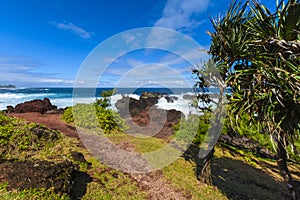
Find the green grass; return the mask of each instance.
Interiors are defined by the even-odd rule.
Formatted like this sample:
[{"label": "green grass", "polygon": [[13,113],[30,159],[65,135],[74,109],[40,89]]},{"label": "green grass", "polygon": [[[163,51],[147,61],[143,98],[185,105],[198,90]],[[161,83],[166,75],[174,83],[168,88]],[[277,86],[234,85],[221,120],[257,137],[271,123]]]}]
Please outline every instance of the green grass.
[{"label": "green grass", "polygon": [[149,137],[137,136],[137,137],[122,133],[118,133],[120,134],[109,134],[105,136],[113,142],[113,143],[118,144],[122,142],[126,142],[131,145],[132,145],[135,151],[135,152],[142,153],[148,153],[153,152],[160,149],[166,145],[167,145],[167,143],[161,139],[160,139],[153,137]]},{"label": "green grass", "polygon": [[187,161],[186,162],[184,158],[179,158],[177,161],[166,167],[162,169],[162,170],[164,177],[170,181],[172,185],[178,189],[182,190],[184,193],[192,195],[192,199],[202,199],[213,200],[217,199],[219,200],[226,199],[228,198],[217,189],[217,188],[209,186],[204,185],[200,185],[196,178],[195,171],[195,164]]},{"label": "green grass", "polygon": [[96,181],[87,184],[87,191],[82,199],[88,199],[92,200],[97,199],[126,199],[146,199],[146,193],[141,190],[137,185],[137,183],[132,180],[128,175],[121,172],[117,170],[112,169],[102,164],[96,159],[93,157],[88,157],[87,161],[92,163],[92,168],[86,171],[91,174]]},{"label": "green grass", "polygon": [[[146,199],[146,194],[137,185],[128,175],[116,170],[113,170],[99,162],[98,160],[91,156],[87,150],[76,146],[79,142],[73,138],[67,137],[58,132],[53,131],[59,136],[56,139],[52,140],[46,137],[44,138],[35,138],[34,128],[42,129],[52,134],[52,130],[48,129],[43,126],[32,123],[28,123],[23,120],[5,116],[0,113],[0,133],[1,148],[5,150],[7,149],[2,157],[6,159],[15,159],[16,161],[25,160],[45,160],[53,162],[59,162],[67,159],[72,160],[71,153],[75,151],[83,153],[88,162],[93,163],[89,169],[86,163],[77,163],[81,172],[85,172],[93,177],[94,181],[87,184],[86,189],[86,193],[82,199]],[[67,194],[56,194],[52,191],[41,188],[35,189],[18,190],[8,191],[5,183],[0,184],[0,199],[8,200],[23,199],[30,200],[35,199],[40,200],[65,199],[71,199]],[[18,146],[15,150],[10,150],[11,142],[3,142],[6,141],[12,141],[13,138]],[[25,148],[20,148],[24,144]],[[31,142],[33,138],[35,142]]]},{"label": "green grass", "polygon": [[9,191],[6,189],[7,185],[8,184],[0,184],[0,199],[5,200],[22,200],[26,199],[27,200],[71,200],[69,199],[71,198],[66,195],[62,194],[62,195],[54,193],[53,191],[49,190],[48,191],[44,189],[27,189],[19,191],[13,190],[15,191]]},{"label": "green grass", "polygon": [[[169,184],[194,199],[226,199],[234,193],[242,192],[246,194],[240,194],[248,197],[254,194],[264,197],[281,197],[278,190],[276,194],[276,189],[281,179],[276,169],[276,162],[273,160],[260,158],[252,153],[234,147],[226,146],[217,146],[214,156],[213,164],[216,170],[213,179],[217,187],[202,185],[197,181],[195,173],[195,163],[187,161],[181,157],[171,164],[162,169],[163,178],[167,179]],[[90,168],[86,163],[77,163],[81,172],[85,172],[94,178],[92,182],[87,183],[86,188],[86,194],[81,198],[86,200],[111,199],[147,199],[147,191],[143,190],[129,175],[117,170],[112,169],[104,165],[95,158],[86,150],[77,146],[79,142],[76,139],[67,137],[59,133],[59,137],[51,142],[48,142],[47,138],[41,142],[30,143],[26,144],[32,137],[30,136],[32,127],[37,127],[42,128],[42,125],[28,124],[21,120],[4,117],[0,115],[1,120],[0,127],[8,127],[12,131],[23,133],[14,136],[16,140],[23,141],[28,148],[21,148],[16,151],[10,151],[4,156],[9,158],[40,160],[45,160],[55,162],[59,162],[66,159],[72,160],[71,153],[75,151],[83,153],[86,160],[92,164]],[[168,144],[161,139],[151,137],[147,138],[141,137],[136,137],[123,133],[113,133],[104,135],[114,143],[120,145],[128,145],[132,151],[144,154],[157,151]],[[0,199],[8,200],[13,199],[26,199],[30,200],[35,199],[70,199],[70,197],[64,194],[55,194],[52,190],[36,189],[31,189],[19,191],[8,191],[4,182],[0,186]],[[294,164],[292,168],[294,172],[298,171],[300,165]],[[3,137],[8,137],[4,130]],[[2,139],[2,147],[6,144]]]},{"label": "green grass", "polygon": [[[195,172],[194,167],[195,169],[195,164],[184,160],[183,158],[179,158],[179,159],[170,165],[162,169],[163,175],[167,180],[169,180],[171,185],[180,190],[184,192],[183,193],[192,195],[192,199],[227,199],[225,195],[220,192],[217,188],[203,185],[200,185],[196,178]],[[152,137],[147,138],[139,137],[135,137],[125,134],[110,134],[106,136],[113,142],[117,144],[124,142],[126,142],[133,145],[135,151],[139,153],[149,153],[158,150],[167,145],[167,143],[161,139],[156,138]]]}]

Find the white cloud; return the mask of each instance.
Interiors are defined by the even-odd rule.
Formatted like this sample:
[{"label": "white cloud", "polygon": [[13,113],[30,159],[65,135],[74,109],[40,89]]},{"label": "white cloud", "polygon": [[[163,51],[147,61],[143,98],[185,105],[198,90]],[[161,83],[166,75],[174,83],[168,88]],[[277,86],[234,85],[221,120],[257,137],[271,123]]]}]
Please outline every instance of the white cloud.
[{"label": "white cloud", "polygon": [[133,34],[126,33],[122,35],[122,38],[125,39],[125,43],[128,44],[134,41],[136,38]]},{"label": "white cloud", "polygon": [[68,31],[72,33],[85,39],[88,39],[92,37],[92,32],[89,32],[82,28],[82,27],[72,24],[74,23],[66,22],[60,22],[58,23],[56,22],[51,23],[56,27],[60,29]]},{"label": "white cloud", "polygon": [[133,59],[135,58],[130,58],[126,60],[128,64],[132,67],[135,67],[146,64],[143,62],[144,61]]},{"label": "white cloud", "polygon": [[152,29],[147,39],[147,46],[156,48],[160,48],[162,49],[171,47],[175,42],[178,36],[176,32],[172,33],[168,30],[155,28],[153,29]]},{"label": "white cloud", "polygon": [[141,46],[141,42],[143,42],[144,38],[141,36],[143,36],[142,34],[138,32],[132,33],[125,32],[124,34],[123,32],[121,36],[127,46],[129,45],[132,48],[139,48]]},{"label": "white cloud", "polygon": [[38,72],[43,66],[43,64],[34,59],[27,57],[17,57],[13,56],[9,57],[10,56],[4,57],[0,57],[0,79],[1,83],[8,84],[6,83],[14,84],[20,86],[47,86],[55,84],[64,85],[69,85],[73,84],[73,80],[71,80],[60,78],[56,78],[57,73],[42,73]]},{"label": "white cloud", "polygon": [[209,0],[168,0],[162,14],[162,16],[159,20],[158,19],[154,25],[154,26],[168,28],[176,30],[190,30],[200,25],[203,21],[201,21],[193,19],[194,16],[206,10],[209,4]]},{"label": "white cloud", "polygon": [[142,87],[146,85],[153,84],[155,84],[168,87],[168,88],[177,87],[187,87],[191,86],[191,84],[190,80],[189,80],[176,70],[170,67],[167,67],[163,65],[159,64],[146,64],[139,66],[132,69],[123,74],[120,78],[118,83],[118,87]]},{"label": "white cloud", "polygon": [[[168,0],[162,12],[162,17],[154,23],[154,27],[166,28],[171,29],[188,34],[192,32],[196,28],[204,22],[207,21],[200,18],[199,17],[202,12],[206,11],[209,5],[210,0]],[[178,36],[175,32],[173,34],[163,29],[153,29],[147,39],[147,44],[151,46],[158,47],[163,47],[167,48],[175,44],[176,40]]]}]

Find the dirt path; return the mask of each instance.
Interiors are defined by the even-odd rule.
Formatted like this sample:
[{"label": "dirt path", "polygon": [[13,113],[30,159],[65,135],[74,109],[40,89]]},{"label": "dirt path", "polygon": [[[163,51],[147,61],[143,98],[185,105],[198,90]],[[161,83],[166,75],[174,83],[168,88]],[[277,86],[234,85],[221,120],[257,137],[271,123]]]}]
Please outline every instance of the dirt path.
[{"label": "dirt path", "polygon": [[156,172],[152,172],[144,174],[130,174],[132,178],[136,180],[138,182],[139,188],[140,186],[143,190],[148,192],[148,198],[152,200],[152,199],[159,200],[188,200],[193,198],[190,194],[183,194],[183,192],[171,186],[166,179],[164,179],[161,171],[154,171]]},{"label": "dirt path", "polygon": [[[184,200],[191,199],[191,195],[185,194],[181,191],[175,188],[166,180],[164,178],[161,171],[152,172],[143,174],[129,174],[138,184],[144,191],[148,193],[148,199],[155,200]],[[31,113],[17,113],[9,114],[9,116],[13,116],[15,117],[24,119],[28,121],[42,124],[51,129],[57,130],[63,133],[64,135],[78,139],[80,142],[79,146],[85,148],[81,141],[75,128],[67,124],[61,120],[61,114],[42,114],[33,112]]]},{"label": "dirt path", "polygon": [[57,130],[60,131],[67,136],[72,137],[78,138],[79,139],[77,132],[75,128],[67,124],[61,120],[61,118],[62,114],[43,114],[36,112],[32,112],[28,113],[12,113],[7,115],[12,116],[24,119],[30,122],[33,122],[42,124],[51,129]]}]

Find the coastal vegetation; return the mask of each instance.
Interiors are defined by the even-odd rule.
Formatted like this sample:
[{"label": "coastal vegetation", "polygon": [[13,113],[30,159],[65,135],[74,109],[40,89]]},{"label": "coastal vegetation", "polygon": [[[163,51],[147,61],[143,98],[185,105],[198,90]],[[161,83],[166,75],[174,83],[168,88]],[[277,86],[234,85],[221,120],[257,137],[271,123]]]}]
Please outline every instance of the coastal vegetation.
[{"label": "coastal vegetation", "polygon": [[65,122],[70,123],[82,128],[89,128],[95,129],[100,128],[106,133],[116,132],[121,131],[125,131],[126,127],[124,120],[118,114],[107,107],[111,106],[110,103],[109,97],[113,94],[113,90],[110,91],[103,91],[100,96],[102,97],[97,99],[94,103],[86,104],[77,104],[66,109],[65,110],[62,118]]},{"label": "coastal vegetation", "polygon": [[[1,179],[1,199],[72,199],[76,198],[87,199],[147,199],[152,196],[156,200],[163,193],[167,195],[175,191],[186,199],[213,199],[244,198],[283,199],[287,198],[287,192],[281,183],[281,179],[275,167],[275,160],[268,158],[264,158],[252,152],[250,148],[241,148],[230,143],[219,142],[215,148],[215,156],[212,161],[212,179],[215,187],[199,184],[195,176],[196,162],[198,149],[197,145],[203,141],[203,136],[209,126],[210,112],[203,116],[199,122],[199,131],[194,142],[185,154],[173,163],[159,171],[145,175],[141,182],[130,175],[104,165],[95,158],[85,149],[81,147],[77,139],[65,136],[59,132],[34,123],[29,123],[23,120],[6,116],[1,112],[1,126],[3,127],[1,135],[2,143],[2,159],[0,167],[5,163],[10,162],[20,166],[22,171],[27,172],[22,163],[33,162],[34,166],[43,165],[39,162],[52,162],[51,166],[61,166],[60,163],[70,160],[73,164],[69,168],[74,165],[74,191],[70,193],[54,190],[51,186],[50,188],[39,186],[24,189],[18,188],[10,189],[14,179]],[[115,144],[139,153],[152,152],[168,144],[163,138],[149,137],[145,139],[119,132],[106,134],[107,138]],[[179,139],[184,139],[188,133],[181,130],[197,125],[189,120],[181,122],[182,126],[175,135]],[[290,163],[291,173],[296,174],[300,164]],[[80,160],[74,158],[74,151],[82,154],[85,158]],[[11,146],[17,147],[19,142],[26,145],[12,150]],[[150,190],[157,187],[158,193]],[[66,173],[62,178],[68,177]],[[248,124],[246,118],[244,124]],[[33,171],[29,173],[37,173]],[[52,179],[51,175],[48,179]]]},{"label": "coastal vegetation", "polygon": [[[178,120],[179,113],[169,111],[167,127],[172,134],[166,133],[166,127],[161,133],[151,137],[137,137],[126,133],[128,118],[134,117],[137,124],[148,125],[150,108],[157,103],[157,94],[148,94],[139,100],[126,97],[128,101],[120,105],[133,109],[122,118],[120,114],[110,110],[110,97],[115,91],[104,91],[95,102],[88,104],[79,104],[66,108],[63,114],[41,112],[39,116],[57,116],[66,123],[61,122],[67,130],[76,131],[76,127],[96,129],[118,147],[127,151],[141,153],[153,152],[167,146],[171,139],[192,142],[186,152],[171,164],[157,171],[143,174],[125,173],[105,165],[90,154],[80,141],[78,135],[66,136],[63,131],[50,129],[43,125],[12,117],[8,113],[0,112],[0,199],[132,199],[173,199],[255,199],[297,199],[300,182],[300,154],[300,72],[299,67],[300,41],[300,2],[295,0],[290,0],[285,4],[283,0],[277,4],[276,10],[272,11],[255,1],[244,3],[234,2],[224,16],[211,20],[215,30],[209,33],[212,39],[212,43],[209,52],[213,58],[201,68],[192,70],[198,79],[195,85],[197,106],[202,112],[202,116],[194,115]],[[212,119],[222,124],[221,135],[215,146],[211,146],[206,157],[199,158],[199,150],[205,142],[208,131],[215,128]],[[218,88],[221,94],[218,102],[210,95],[209,88],[213,86]],[[226,117],[220,121],[223,112],[218,109],[226,99],[227,103]],[[159,110],[151,109],[157,119],[151,121],[158,124],[160,114]],[[219,71],[210,71],[210,65]],[[230,93],[226,93],[225,88],[230,89]]]},{"label": "coastal vegetation", "polygon": [[[212,43],[209,50],[216,67],[219,71],[226,87],[230,88],[230,92],[228,100],[228,121],[234,133],[241,134],[247,133],[248,136],[261,140],[267,148],[273,146],[276,152],[277,164],[281,174],[291,191],[291,195],[294,200],[300,197],[296,194],[299,189],[290,173],[287,164],[289,153],[297,152],[295,143],[299,144],[300,100],[300,72],[299,68],[300,36],[300,3],[296,0],[283,1],[277,2],[276,10],[273,12],[263,5],[254,0],[249,2],[244,3],[235,1],[231,5],[225,15],[217,19],[211,19],[215,31],[209,33],[212,39]],[[206,82],[199,71],[195,70],[199,78],[198,88],[205,87]],[[245,124],[242,120],[247,120],[250,133],[244,129]]]}]

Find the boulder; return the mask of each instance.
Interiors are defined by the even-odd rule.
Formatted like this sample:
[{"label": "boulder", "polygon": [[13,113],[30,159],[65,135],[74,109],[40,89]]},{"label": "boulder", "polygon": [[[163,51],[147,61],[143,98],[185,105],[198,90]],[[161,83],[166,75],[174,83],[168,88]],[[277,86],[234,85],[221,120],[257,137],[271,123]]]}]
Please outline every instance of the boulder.
[{"label": "boulder", "polygon": [[174,96],[165,96],[164,98],[166,99],[168,103],[173,103],[173,102],[178,100],[178,97]]},{"label": "boulder", "polygon": [[162,95],[161,93],[157,93],[143,92],[139,100],[130,97],[124,96],[123,97],[123,98],[117,101],[115,105],[119,111],[120,115],[124,118],[125,118],[129,117],[129,113],[132,116],[138,115],[142,113],[143,111],[148,110],[154,105],[157,103],[158,103],[158,99],[162,97]]},{"label": "boulder", "polygon": [[[116,106],[122,118],[128,119],[129,127],[133,123],[141,127],[149,125],[151,122],[151,127],[155,130],[160,127],[162,127],[156,135],[156,137],[167,139],[171,136],[174,132],[173,126],[178,123],[182,116],[182,114],[180,111],[172,110],[163,110],[155,107],[154,105],[158,103],[158,99],[166,96],[160,93],[152,93],[146,92],[141,95],[139,100],[125,96],[121,99],[116,102]],[[166,119],[163,117],[166,113]],[[151,111],[151,117],[149,116]]]},{"label": "boulder", "polygon": [[7,112],[9,113],[14,112],[14,107],[12,106],[7,106]]},{"label": "boulder", "polygon": [[44,98],[43,100],[38,99],[21,103],[15,106],[13,109],[10,106],[10,112],[21,113],[34,112],[38,112],[43,114],[47,112],[48,111],[52,110],[56,110],[57,108],[57,106],[52,105],[49,99],[48,98]]},{"label": "boulder", "polygon": [[74,179],[75,166],[69,161],[65,161],[58,163],[54,163],[46,161],[22,161],[18,162],[12,161],[3,161],[0,165],[1,172],[0,179],[0,183],[8,183],[7,190],[20,190],[32,188],[36,188],[53,189],[57,193],[62,193],[71,194],[73,189]]}]

